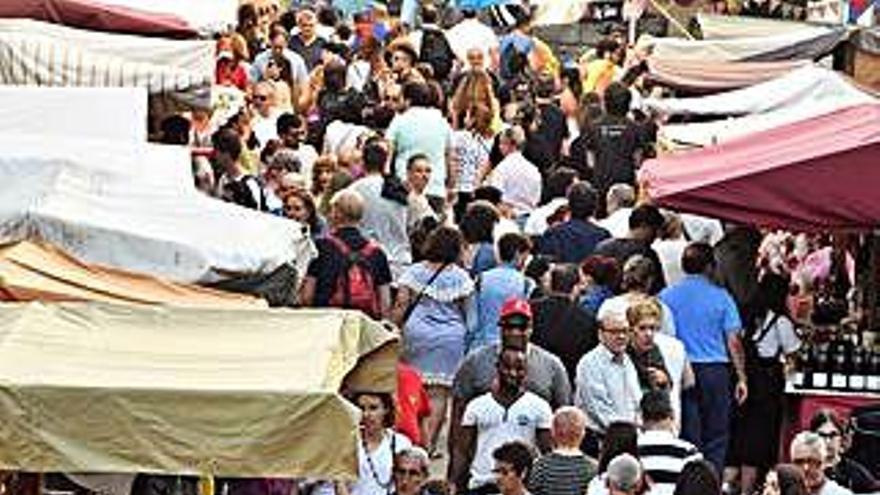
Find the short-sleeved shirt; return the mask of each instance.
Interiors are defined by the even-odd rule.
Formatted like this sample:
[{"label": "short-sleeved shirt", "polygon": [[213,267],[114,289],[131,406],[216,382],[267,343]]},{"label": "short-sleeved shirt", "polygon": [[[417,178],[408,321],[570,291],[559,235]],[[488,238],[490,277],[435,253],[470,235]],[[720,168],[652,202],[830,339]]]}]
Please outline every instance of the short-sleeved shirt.
[{"label": "short-sleeved shirt", "polygon": [[[315,244],[319,254],[309,265],[307,272],[308,276],[315,278],[316,284],[313,306],[318,307],[327,307],[335,287],[337,278],[341,275],[345,260],[343,255],[330,239],[324,237],[316,239]],[[369,267],[376,288],[390,284],[391,280],[391,274],[387,258],[381,249],[377,249],[363,261]],[[355,251],[361,250],[368,242],[358,229],[351,227],[346,227],[337,230],[334,235]]]},{"label": "short-sleeved shirt", "polygon": [[[765,317],[752,337],[756,342],[759,356],[763,358],[771,358],[781,355],[790,354],[794,352],[801,346],[801,342],[797,335],[794,325],[790,318],[781,315],[777,317],[771,310]],[[757,341],[763,332],[766,328],[766,332],[761,340]]]},{"label": "short-sleeved shirt", "polygon": [[[565,368],[559,358],[537,345],[529,344],[527,354],[527,370],[526,389],[546,400],[555,408],[571,404],[571,386]],[[467,355],[455,375],[452,388],[453,396],[466,402],[489,391],[496,376],[496,362],[501,349],[499,343],[481,347]]]},{"label": "short-sleeved shirt", "polygon": [[728,363],[727,338],[742,328],[739,314],[735,302],[728,291],[712,282],[703,275],[687,275],[682,281],[661,291],[659,297],[672,311],[676,327],[676,335],[684,344],[687,355],[691,362],[699,364],[720,363]]},{"label": "short-sleeved shirt", "polygon": [[289,41],[289,48],[294,52],[300,55],[303,59],[308,69],[312,70],[321,63],[324,49],[327,43],[324,39],[319,36],[310,44],[306,45],[298,34],[291,37]]},{"label": "short-sleeved shirt", "polygon": [[397,279],[405,268],[412,263],[412,254],[410,240],[408,234],[408,223],[409,207],[382,196],[384,178],[376,173],[359,179],[349,186],[350,190],[356,191],[364,200],[364,213],[359,225],[365,235],[379,243],[389,260],[393,278]]},{"label": "short-sleeved shirt", "polygon": [[506,156],[492,171],[486,179],[487,184],[496,188],[502,192],[502,201],[511,205],[515,215],[524,215],[529,213],[539,205],[542,189],[542,178],[539,169],[519,152],[515,152]]},{"label": "short-sleeved shirt", "polygon": [[592,254],[598,245],[603,241],[610,238],[610,233],[605,229],[588,221],[576,218],[555,226],[546,231],[537,244],[540,253],[553,257],[556,262],[563,263],[579,263]]},{"label": "short-sleeved shirt", "polygon": [[421,377],[416,369],[399,361],[397,368],[397,396],[398,412],[396,420],[396,429],[407,436],[414,444],[422,445],[421,433],[419,426],[420,419],[429,415],[431,411],[431,405]]},{"label": "short-sleeved shirt", "polygon": [[586,137],[586,148],[594,153],[595,159],[593,175],[594,184],[603,195],[613,184],[620,183],[635,185],[635,154],[644,147],[638,126],[632,121],[624,117],[606,115],[599,118],[590,129]]},{"label": "short-sleeved shirt", "polygon": [[428,157],[431,167],[430,179],[425,191],[427,195],[445,197],[447,176],[446,150],[452,147],[452,130],[440,111],[433,108],[413,107],[394,117],[387,130],[386,135],[394,144],[395,154],[395,172],[402,180],[406,180],[406,168],[409,158],[418,153],[424,154]]},{"label": "short-sleeved shirt", "polygon": [[581,495],[585,493],[591,479],[597,475],[597,461],[585,455],[565,455],[556,451],[538,458],[535,462],[528,481],[528,487],[530,492],[535,495]]},{"label": "short-sleeved shirt", "polygon": [[495,449],[510,441],[520,440],[534,447],[538,430],[550,430],[553,412],[546,400],[527,391],[512,404],[506,408],[496,400],[491,393],[486,393],[474,399],[466,406],[462,419],[462,426],[475,427],[477,431],[476,440],[476,451],[470,467],[471,478],[468,486],[473,489],[494,482],[495,478],[492,472],[494,463],[492,454]]}]

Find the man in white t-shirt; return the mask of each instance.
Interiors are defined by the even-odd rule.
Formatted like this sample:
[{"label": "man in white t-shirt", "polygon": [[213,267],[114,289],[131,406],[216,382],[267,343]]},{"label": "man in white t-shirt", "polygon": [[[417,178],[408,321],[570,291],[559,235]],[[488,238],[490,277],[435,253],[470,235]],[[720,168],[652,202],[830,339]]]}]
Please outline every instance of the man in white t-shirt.
[{"label": "man in white t-shirt", "polygon": [[453,456],[454,463],[450,470],[457,492],[491,489],[496,480],[493,470],[494,463],[492,454],[495,449],[508,442],[518,440],[537,448],[542,452],[548,452],[552,446],[550,429],[552,421],[552,410],[545,400],[525,389],[525,382],[527,370],[526,355],[522,350],[507,348],[500,353],[497,363],[497,379],[491,391],[475,398],[467,405],[462,420],[461,441],[456,444],[457,455]]},{"label": "man in white t-shirt", "polygon": [[502,160],[492,171],[486,179],[486,184],[499,189],[502,193],[502,207],[512,211],[514,218],[521,219],[524,225],[526,216],[537,207],[541,199],[542,179],[540,172],[536,166],[523,156],[522,151],[525,141],[525,134],[522,128],[518,126],[513,126],[504,130],[499,137],[499,149],[504,156]]}]

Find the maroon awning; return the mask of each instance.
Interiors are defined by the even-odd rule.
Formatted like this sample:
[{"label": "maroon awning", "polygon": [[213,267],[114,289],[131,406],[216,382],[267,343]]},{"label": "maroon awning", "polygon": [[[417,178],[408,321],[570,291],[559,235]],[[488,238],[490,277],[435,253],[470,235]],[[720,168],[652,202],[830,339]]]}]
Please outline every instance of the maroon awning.
[{"label": "maroon awning", "polygon": [[880,227],[880,104],[867,104],[847,108],[766,131],[752,134],[719,145],[647,161],[641,169],[640,178],[649,196],[662,206],[740,222],[805,231],[825,231],[829,230],[864,231]]},{"label": "maroon awning", "polygon": [[27,18],[79,28],[97,31],[183,39],[197,37],[197,31],[185,21],[173,15],[151,13],[114,5],[106,5],[98,1],[88,0],[17,0],[13,1],[0,1],[0,18]]}]

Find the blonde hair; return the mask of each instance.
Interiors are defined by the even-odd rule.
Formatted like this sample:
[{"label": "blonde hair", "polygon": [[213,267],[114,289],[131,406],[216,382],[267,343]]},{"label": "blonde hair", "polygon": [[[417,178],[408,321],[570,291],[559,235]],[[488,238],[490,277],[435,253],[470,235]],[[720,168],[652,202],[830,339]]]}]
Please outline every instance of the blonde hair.
[{"label": "blonde hair", "polygon": [[649,318],[662,319],[662,307],[657,299],[653,297],[641,297],[634,303],[630,305],[626,312],[627,321],[632,328],[643,320]]},{"label": "blonde hair", "polygon": [[574,447],[579,446],[584,437],[587,420],[585,413],[579,407],[569,406],[563,406],[556,411],[553,417],[552,424],[552,434],[554,441],[558,447]]},{"label": "blonde hair", "polygon": [[330,205],[335,218],[335,220],[348,223],[358,223],[362,219],[364,211],[364,200],[362,196],[355,191],[348,189],[344,189],[334,194],[330,201]]}]

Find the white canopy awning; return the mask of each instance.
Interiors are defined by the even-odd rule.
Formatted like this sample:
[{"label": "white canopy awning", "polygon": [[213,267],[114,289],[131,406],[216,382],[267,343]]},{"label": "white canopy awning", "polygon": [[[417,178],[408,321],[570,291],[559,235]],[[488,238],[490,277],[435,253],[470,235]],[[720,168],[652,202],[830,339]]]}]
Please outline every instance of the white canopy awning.
[{"label": "white canopy awning", "polygon": [[145,88],[38,87],[32,86],[0,86],[0,136],[9,133],[39,136],[43,137],[50,135],[65,138],[81,138],[100,139],[122,143],[143,143],[147,142],[148,96]]},{"label": "white canopy awning", "polygon": [[151,93],[167,93],[186,92],[210,86],[214,73],[214,43],[206,40],[174,40],[88,31],[27,19],[0,19],[0,84],[44,86],[145,87]]},{"label": "white canopy awning", "polygon": [[181,147],[125,144],[43,138],[17,138],[6,136],[0,139],[4,152],[0,159],[0,180],[5,185],[0,190],[0,241],[15,241],[34,238],[48,240],[85,261],[146,273],[183,282],[210,282],[237,276],[267,274],[287,262],[295,262],[301,275],[314,253],[314,247],[301,225],[294,221],[248,209],[201,195],[193,188],[189,162],[184,156],[178,161],[174,155],[187,151]]}]

